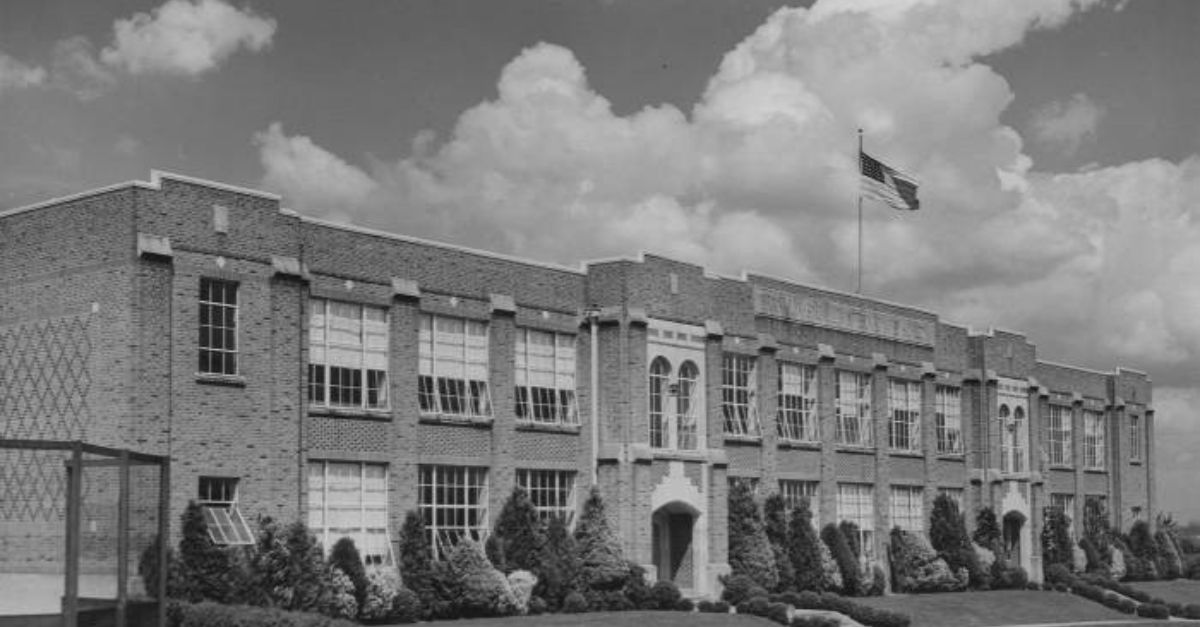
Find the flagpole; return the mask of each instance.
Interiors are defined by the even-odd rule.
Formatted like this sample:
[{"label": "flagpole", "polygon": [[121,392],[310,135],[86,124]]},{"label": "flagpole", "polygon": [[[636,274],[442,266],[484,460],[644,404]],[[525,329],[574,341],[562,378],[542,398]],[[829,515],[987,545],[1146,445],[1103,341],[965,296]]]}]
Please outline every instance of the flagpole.
[{"label": "flagpole", "polygon": [[[861,294],[862,282],[862,235],[863,225],[862,202],[862,191],[860,184],[859,189],[857,202],[858,216],[858,244],[857,281],[856,294]],[[858,130],[858,162],[860,173],[859,177],[861,180],[862,174],[863,131],[860,127]]]}]

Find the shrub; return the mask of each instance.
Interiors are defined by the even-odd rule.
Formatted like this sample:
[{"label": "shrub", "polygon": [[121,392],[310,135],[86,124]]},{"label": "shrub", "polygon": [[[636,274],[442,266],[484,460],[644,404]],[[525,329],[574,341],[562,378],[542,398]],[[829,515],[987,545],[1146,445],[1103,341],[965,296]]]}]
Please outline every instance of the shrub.
[{"label": "shrub", "polygon": [[447,560],[432,563],[426,583],[429,588],[429,600],[422,599],[424,617],[442,619],[455,619],[461,617],[461,609],[462,598],[461,583]]},{"label": "shrub", "polygon": [[862,558],[863,552],[863,548],[860,544],[860,530],[857,524],[851,521],[843,520],[838,525],[838,529],[846,539],[847,544],[856,560]]},{"label": "shrub", "polygon": [[768,619],[783,625],[789,625],[789,608],[785,603],[770,603],[764,616]]},{"label": "shrub", "polygon": [[893,576],[893,585],[897,591],[917,593],[930,592],[944,592],[960,590],[966,588],[968,577],[966,569],[960,569],[959,573],[952,572],[947,564],[933,549],[921,535],[904,531],[897,527],[892,530],[890,553]]},{"label": "shrub", "polygon": [[682,612],[691,612],[695,610],[695,603],[690,599],[682,598],[676,602],[674,610]]},{"label": "shrub", "polygon": [[[161,543],[160,539],[156,534],[153,540],[140,554],[138,564],[138,573],[142,580],[146,595],[150,597],[157,597],[159,580],[159,563],[158,559]],[[166,590],[167,598],[178,598],[182,596],[180,587],[181,581],[181,565],[175,552],[171,547],[167,547],[167,566],[168,572]]]},{"label": "shrub", "polygon": [[995,554],[999,554],[1001,533],[994,511],[989,507],[984,507],[979,509],[976,515],[976,525],[972,538],[975,543]]},{"label": "shrub", "polygon": [[1127,574],[1126,564],[1123,551],[1115,546],[1111,547],[1111,557],[1110,576],[1115,580],[1120,580],[1125,578]]},{"label": "shrub", "polygon": [[566,596],[573,588],[579,576],[580,564],[576,543],[563,517],[557,516],[551,518],[546,530],[546,541],[543,547],[543,554],[540,560],[542,571],[533,593],[544,600],[549,610],[554,611],[560,608]]},{"label": "shrub", "polygon": [[169,618],[168,623],[176,627],[320,627],[357,627],[357,623],[316,614],[288,611],[271,607],[258,607],[242,605],[229,605],[210,602],[203,602],[195,604],[173,602],[168,609]]},{"label": "shrub", "polygon": [[1045,565],[1056,564],[1070,565],[1072,558],[1072,542],[1069,529],[1070,521],[1066,513],[1061,508],[1056,507],[1047,509],[1041,533],[1043,562]]},{"label": "shrub", "polygon": [[549,609],[547,602],[541,597],[537,596],[534,596],[530,598],[528,605],[528,613],[531,615],[538,615],[546,613]]},{"label": "shrub", "polygon": [[774,590],[778,584],[778,572],[775,565],[774,554],[767,538],[758,507],[755,501],[752,489],[748,482],[735,481],[730,483],[728,501],[728,560],[732,575],[747,575],[766,590]]},{"label": "shrub", "polygon": [[1060,563],[1052,563],[1045,568],[1044,573],[1045,582],[1057,584],[1069,584],[1074,578],[1068,567]]},{"label": "shrub", "polygon": [[719,578],[724,587],[720,598],[732,605],[737,605],[750,598],[758,596],[767,596],[767,591],[752,578],[745,575],[731,574]]},{"label": "shrub", "polygon": [[1200,619],[1200,604],[1187,604],[1183,609],[1182,616],[1191,619]]},{"label": "shrub", "polygon": [[860,573],[858,563],[849,545],[845,536],[837,526],[831,523],[823,528],[821,534],[822,541],[829,549],[838,566],[842,579],[841,589],[848,594],[855,594],[860,587]]},{"label": "shrub", "polygon": [[496,521],[493,533],[488,537],[486,547],[488,557],[497,568],[506,574],[518,570],[524,570],[541,576],[541,559],[544,554],[543,549],[546,539],[544,525],[526,491],[521,486],[516,486],[504,504]]},{"label": "shrub", "polygon": [[422,515],[416,511],[410,510],[406,514],[400,533],[399,544],[399,559],[402,578],[406,586],[415,593],[426,612],[430,611],[439,600],[432,585],[433,579],[431,557],[432,551],[427,531],[424,524]]},{"label": "shrub", "polygon": [[180,597],[193,602],[208,600],[220,603],[231,603],[242,600],[241,593],[247,575],[237,570],[239,563],[233,559],[232,552],[237,550],[215,545],[210,539],[202,508],[194,502],[190,502],[181,516],[182,534],[178,547],[179,565],[179,580],[176,592]]},{"label": "shrub", "polygon": [[711,610],[712,613],[724,614],[728,614],[731,608],[730,604],[722,600],[719,600],[712,603]]},{"label": "shrub", "polygon": [[1187,578],[1195,580],[1200,580],[1200,554],[1189,554],[1186,559],[1185,564]]},{"label": "shrub", "polygon": [[765,595],[752,597],[737,604],[737,614],[743,614],[752,615],[765,617],[769,608],[770,603]]},{"label": "shrub", "polygon": [[1174,543],[1165,531],[1159,530],[1153,535],[1158,548],[1158,563],[1162,565],[1160,572],[1164,578],[1169,580],[1181,577],[1183,573],[1182,566],[1182,561]]},{"label": "shrub", "polygon": [[328,561],[331,568],[338,568],[349,578],[353,585],[355,601],[359,608],[365,604],[368,583],[367,574],[360,554],[352,539],[348,537],[342,537],[333,545]]},{"label": "shrub", "polygon": [[1075,543],[1072,547],[1072,559],[1071,566],[1074,573],[1082,573],[1086,571],[1087,565],[1087,557],[1086,553],[1081,546]]},{"label": "shrub", "polygon": [[882,596],[886,593],[887,583],[886,574],[883,568],[879,564],[874,564],[871,569],[872,575],[872,583],[867,592],[867,596]]},{"label": "shrub", "polygon": [[468,538],[464,538],[457,543],[447,558],[451,572],[459,581],[461,615],[465,617],[494,616],[507,615],[516,612],[516,601],[504,575],[489,562],[482,545]]},{"label": "shrub", "polygon": [[644,567],[630,561],[627,565],[628,571],[626,580],[617,592],[628,604],[614,599],[612,603],[616,609],[635,609],[652,606],[651,589]]},{"label": "shrub", "polygon": [[809,501],[806,496],[792,511],[789,524],[788,556],[791,562],[794,587],[798,590],[810,590],[819,591],[825,589],[820,547],[821,541],[812,525]]},{"label": "shrub", "polygon": [[355,619],[358,614],[358,605],[355,595],[355,586],[350,577],[338,567],[332,567],[331,572],[331,580],[330,584],[331,600],[329,607],[329,612],[331,616],[338,618]]},{"label": "shrub", "polygon": [[912,620],[905,615],[854,603],[835,594],[826,593],[818,594],[804,592],[800,596],[801,605],[797,606],[803,609],[824,610],[839,612],[868,627],[908,627]]},{"label": "shrub", "polygon": [[806,616],[796,616],[792,618],[791,627],[839,627],[840,621],[831,617],[820,615],[808,615]]},{"label": "shrub", "polygon": [[393,602],[389,618],[393,621],[401,623],[410,623],[415,622],[421,618],[423,614],[423,610],[420,599],[415,591],[405,587],[399,587]]},{"label": "shrub", "polygon": [[992,587],[996,589],[1020,589],[1025,588],[1028,582],[1028,573],[1020,566],[998,558],[993,566],[992,573]]},{"label": "shrub", "polygon": [[[1089,556],[1088,570],[1103,572],[1108,569],[1111,563],[1110,539],[1112,535],[1109,522],[1109,517],[1103,502],[1098,499],[1089,498],[1085,500],[1083,516],[1083,538],[1087,539],[1095,553]],[[1092,558],[1098,558],[1097,562],[1093,563]],[[1085,545],[1085,552],[1089,550]]]},{"label": "shrub", "polygon": [[782,591],[796,586],[794,567],[789,554],[789,547],[792,541],[789,532],[789,526],[787,517],[786,504],[781,494],[775,492],[765,500],[763,508],[764,531],[773,554],[777,575],[777,584],[773,589]]},{"label": "shrub", "polygon": [[508,574],[507,579],[513,598],[516,613],[523,614],[529,613],[530,608],[529,604],[536,586],[538,579],[533,573],[525,570],[516,570]]},{"label": "shrub", "polygon": [[667,581],[658,581],[650,588],[648,609],[672,610],[676,608],[682,596],[678,588],[673,582]]},{"label": "shrub", "polygon": [[843,580],[838,562],[833,556],[833,552],[823,540],[818,542],[818,548],[820,555],[820,562],[822,570],[822,581],[821,590],[832,591],[837,591],[843,588]]},{"label": "shrub", "polygon": [[324,559],[324,553],[320,545],[302,522],[294,522],[282,528],[272,519],[264,518],[261,523],[254,554],[251,561],[254,603],[295,611],[325,613],[330,611],[333,600],[330,570]]},{"label": "shrub", "polygon": [[579,580],[586,589],[595,590],[611,590],[621,587],[628,579],[628,566],[623,558],[619,541],[609,523],[602,498],[598,489],[593,486],[580,514],[574,536],[578,548],[579,560]]},{"label": "shrub", "polygon": [[1091,537],[1085,536],[1079,540],[1079,545],[1083,550],[1087,561],[1086,572],[1100,573],[1108,575],[1109,570],[1099,546],[1094,541]]},{"label": "shrub", "polygon": [[1165,605],[1155,604],[1143,604],[1137,607],[1137,615],[1143,617],[1155,619],[1167,619],[1171,615],[1168,609]]},{"label": "shrub", "polygon": [[562,612],[570,614],[583,613],[588,610],[588,603],[582,594],[577,591],[572,591],[565,596],[562,608]]},{"label": "shrub", "polygon": [[381,620],[390,617],[393,613],[393,608],[401,588],[399,577],[396,571],[390,568],[375,568],[367,573],[367,584],[363,604],[359,606],[359,618],[365,620]]}]

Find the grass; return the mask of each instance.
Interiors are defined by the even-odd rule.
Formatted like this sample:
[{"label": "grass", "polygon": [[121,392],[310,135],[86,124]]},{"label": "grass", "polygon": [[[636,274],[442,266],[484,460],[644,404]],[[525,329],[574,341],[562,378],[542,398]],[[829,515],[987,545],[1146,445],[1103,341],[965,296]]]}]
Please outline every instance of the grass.
[{"label": "grass", "polygon": [[606,627],[616,624],[635,625],[639,627],[767,627],[778,624],[759,617],[722,614],[673,612],[667,611],[637,611],[633,612],[605,612],[578,614],[561,614],[447,621],[433,623],[439,627],[446,625],[454,625],[474,627],[524,627],[531,626]]},{"label": "grass", "polygon": [[912,625],[923,627],[979,627],[1009,625],[1059,623],[1078,621],[1127,621],[1131,624],[1150,625],[1166,622],[1162,621],[1148,622],[1110,609],[1098,603],[1068,593],[1018,590],[952,593],[865,598],[854,600],[865,604],[906,614],[912,618]]},{"label": "grass", "polygon": [[1200,603],[1200,580],[1177,579],[1170,581],[1128,582],[1126,584],[1136,589],[1147,593],[1154,597],[1160,598],[1168,602],[1185,603]]}]

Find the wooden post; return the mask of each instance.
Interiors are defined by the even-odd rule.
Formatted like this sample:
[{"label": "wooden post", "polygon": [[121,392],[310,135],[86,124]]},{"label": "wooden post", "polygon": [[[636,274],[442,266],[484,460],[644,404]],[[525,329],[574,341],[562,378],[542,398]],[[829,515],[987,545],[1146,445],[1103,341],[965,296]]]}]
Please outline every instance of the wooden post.
[{"label": "wooden post", "polygon": [[158,627],[167,627],[167,582],[169,573],[168,550],[170,543],[170,460],[165,459],[160,462],[159,511],[158,529],[159,547],[158,559],[159,573],[156,595],[158,600]]},{"label": "wooden post", "polygon": [[128,561],[129,543],[129,529],[130,521],[129,502],[131,497],[130,484],[129,450],[122,450],[120,457],[119,475],[117,556],[118,564],[116,623],[117,627],[127,627],[127,612],[128,594],[127,585],[129,573]]},{"label": "wooden post", "polygon": [[72,454],[67,470],[66,550],[66,560],[63,605],[63,627],[77,627],[78,617],[78,589],[80,569],[82,475],[82,443],[77,441],[72,444]]}]

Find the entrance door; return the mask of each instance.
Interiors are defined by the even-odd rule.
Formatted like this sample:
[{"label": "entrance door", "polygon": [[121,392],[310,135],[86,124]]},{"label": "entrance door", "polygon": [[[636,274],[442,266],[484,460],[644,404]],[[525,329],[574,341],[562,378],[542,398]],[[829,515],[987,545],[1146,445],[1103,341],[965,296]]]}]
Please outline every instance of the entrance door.
[{"label": "entrance door", "polygon": [[682,507],[675,508],[667,504],[654,513],[652,520],[652,548],[654,552],[654,559],[659,581],[673,581],[680,589],[690,589],[694,587],[693,558],[692,543],[693,537],[694,515]]}]

